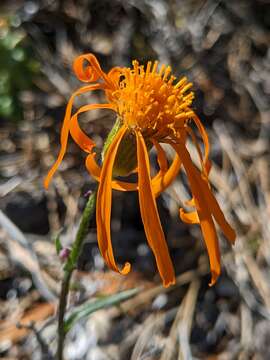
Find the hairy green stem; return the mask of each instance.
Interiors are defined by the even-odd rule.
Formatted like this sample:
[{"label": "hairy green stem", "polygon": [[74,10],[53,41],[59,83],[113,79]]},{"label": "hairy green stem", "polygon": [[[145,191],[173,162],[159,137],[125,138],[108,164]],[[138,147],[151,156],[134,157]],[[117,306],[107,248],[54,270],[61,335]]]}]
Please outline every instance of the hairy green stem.
[{"label": "hairy green stem", "polygon": [[67,306],[67,302],[70,285],[71,278],[74,271],[77,265],[78,258],[80,254],[82,248],[83,242],[87,234],[88,230],[89,224],[95,212],[96,198],[97,190],[95,190],[89,197],[88,201],[84,210],[82,216],[77,234],[70,253],[64,267],[64,275],[62,280],[60,297],[59,301],[58,322],[58,337],[57,356],[57,360],[63,360],[63,353],[65,337],[65,329],[64,318]]}]

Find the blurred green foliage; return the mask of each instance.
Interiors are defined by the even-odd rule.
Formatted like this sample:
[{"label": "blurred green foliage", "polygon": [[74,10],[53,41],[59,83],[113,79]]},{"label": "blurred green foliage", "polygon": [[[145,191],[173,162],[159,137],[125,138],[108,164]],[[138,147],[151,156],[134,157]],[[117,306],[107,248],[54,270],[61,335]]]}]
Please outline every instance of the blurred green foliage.
[{"label": "blurred green foliage", "polygon": [[27,41],[25,34],[20,28],[20,19],[15,16],[11,17],[4,17],[0,15],[0,119],[2,118],[15,121],[22,119],[22,108],[20,98],[21,91],[30,90],[34,87],[33,79],[40,72],[40,66],[37,60],[33,56],[33,52]]}]

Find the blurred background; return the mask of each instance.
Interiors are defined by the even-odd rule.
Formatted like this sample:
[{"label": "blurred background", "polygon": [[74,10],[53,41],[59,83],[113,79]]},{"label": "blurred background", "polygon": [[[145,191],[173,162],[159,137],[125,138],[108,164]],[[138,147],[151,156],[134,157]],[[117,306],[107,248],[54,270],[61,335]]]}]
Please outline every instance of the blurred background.
[{"label": "blurred background", "polygon": [[[94,296],[117,293],[121,290],[142,287],[144,291],[119,307],[100,311],[77,323],[68,335],[65,354],[66,359],[108,360],[115,359],[223,359],[270,359],[270,317],[270,180],[269,157],[270,121],[269,116],[270,70],[270,4],[268,0],[58,0],[23,1],[1,0],[0,7],[0,295],[0,357],[7,359],[53,359],[56,337],[55,303],[59,290],[62,265],[56,254],[54,239],[61,231],[61,241],[66,247],[72,243],[87,193],[95,185],[84,168],[84,155],[71,140],[65,158],[48,192],[43,189],[43,179],[59,152],[59,135],[67,101],[74,90],[81,86],[71,70],[74,57],[84,53],[94,52],[106,72],[113,66],[129,66],[133,58],[143,62],[158,59],[161,63],[170,64],[176,77],[186,76],[194,83],[195,99],[193,107],[207,128],[212,146],[211,155],[213,166],[210,180],[222,209],[237,232],[237,243],[232,249],[221,236],[223,273],[215,287],[209,288],[209,265],[199,227],[182,224],[178,217],[178,209],[189,196],[185,178],[182,174],[158,201],[160,215],[178,277],[176,288],[163,289],[153,257],[147,245],[138,207],[137,194],[114,193],[112,227],[115,254],[119,262],[131,261],[134,270],[126,277],[119,276],[105,269],[96,244],[95,223],[91,225],[73,283],[70,305],[82,303]],[[82,118],[82,125],[100,147],[115,119],[111,113],[103,110],[91,112]],[[91,94],[91,101],[103,101],[102,94]],[[89,100],[86,95],[75,105],[86,104]]]}]

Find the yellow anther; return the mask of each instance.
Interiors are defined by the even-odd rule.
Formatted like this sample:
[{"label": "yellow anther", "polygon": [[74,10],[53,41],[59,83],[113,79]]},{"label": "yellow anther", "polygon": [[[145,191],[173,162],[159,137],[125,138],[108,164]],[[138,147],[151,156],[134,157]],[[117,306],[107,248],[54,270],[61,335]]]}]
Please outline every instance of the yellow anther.
[{"label": "yellow anther", "polygon": [[184,77],[183,78],[178,81],[178,82],[174,87],[175,89],[179,88],[184,85],[187,81],[187,79],[188,78]]},{"label": "yellow anther", "polygon": [[166,81],[167,79],[167,78],[171,72],[171,67],[169,66],[167,66],[165,73],[163,77],[163,81]]},{"label": "yellow anther", "polygon": [[181,93],[183,94],[193,86],[193,84],[192,83],[188,83],[182,90],[181,88]]},{"label": "yellow anther", "polygon": [[152,73],[152,74],[156,73],[156,72],[158,65],[158,61],[155,61],[153,66]]}]

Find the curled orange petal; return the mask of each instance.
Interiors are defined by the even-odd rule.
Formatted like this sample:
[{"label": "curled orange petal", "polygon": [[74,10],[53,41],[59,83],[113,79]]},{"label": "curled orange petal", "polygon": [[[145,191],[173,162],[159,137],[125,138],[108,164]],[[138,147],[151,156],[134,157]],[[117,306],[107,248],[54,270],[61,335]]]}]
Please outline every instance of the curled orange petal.
[{"label": "curled orange petal", "polygon": [[139,201],[141,214],[147,239],[150,246],[155,256],[157,266],[165,287],[175,283],[175,276],[173,267],[159,217],[154,193],[151,184],[150,171],[150,167],[147,148],[144,141],[142,134],[136,131],[137,152],[138,170]]},{"label": "curled orange petal", "polygon": [[83,106],[72,116],[70,126],[70,133],[73,139],[82,150],[88,153],[90,153],[95,145],[95,144],[81,129],[78,122],[78,115],[84,112],[85,112],[96,109],[109,109],[114,110],[113,106],[110,104],[91,104]]},{"label": "curled orange petal", "polygon": [[204,165],[207,172],[208,174],[209,172],[211,167],[211,163],[209,159],[210,147],[208,136],[208,135],[198,116],[193,112],[192,119],[197,127],[202,138],[204,145],[205,150],[204,159]]},{"label": "curled orange petal", "polygon": [[[96,70],[91,64],[89,60],[89,56],[90,54],[86,55],[81,55],[76,58],[73,63],[73,69],[78,79],[83,82],[93,82],[97,81],[100,77],[100,75]],[[86,66],[86,62],[88,63]]]},{"label": "curled orange petal", "polygon": [[80,81],[87,82],[93,82],[98,80],[99,79],[103,79],[105,82],[106,87],[113,89],[115,88],[115,84],[111,81],[107,74],[102,70],[99,63],[97,59],[93,54],[89,53],[90,54],[84,54],[79,56],[74,60],[73,67],[75,73],[77,77]]},{"label": "curled orange petal", "polygon": [[113,251],[111,239],[111,232],[110,228],[111,216],[112,192],[112,175],[113,167],[119,145],[126,131],[126,127],[123,126],[118,132],[109,147],[106,153],[101,172],[100,178],[100,182],[98,190],[97,199],[96,212],[97,232],[97,236],[99,248],[102,255],[105,261],[109,267],[113,270],[122,274],[127,274],[130,270],[130,265],[127,261],[124,266],[123,269],[119,269],[115,261]]},{"label": "curled orange petal", "polygon": [[61,132],[60,140],[61,144],[60,152],[56,161],[48,173],[44,181],[44,184],[45,188],[48,188],[50,182],[54,174],[62,161],[65,154],[68,140],[68,136],[70,131],[71,116],[72,108],[73,103],[76,96],[87,92],[99,89],[102,89],[102,85],[98,84],[92,84],[94,85],[89,85],[81,88],[76,91],[71,97],[67,105],[66,110],[65,116],[62,127]]},{"label": "curled orange petal", "polygon": [[186,223],[193,224],[199,224],[200,221],[198,215],[197,211],[189,212],[189,213],[184,211],[184,209],[180,208],[179,211],[179,215],[182,221]]}]

